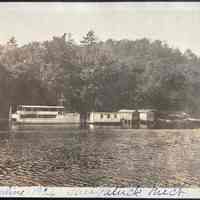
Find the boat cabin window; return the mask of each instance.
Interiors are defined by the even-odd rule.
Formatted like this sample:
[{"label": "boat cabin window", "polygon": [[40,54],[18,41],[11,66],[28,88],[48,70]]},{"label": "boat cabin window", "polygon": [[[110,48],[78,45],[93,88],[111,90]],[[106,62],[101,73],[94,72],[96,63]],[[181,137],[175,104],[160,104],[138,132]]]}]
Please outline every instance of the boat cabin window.
[{"label": "boat cabin window", "polygon": [[50,111],[49,108],[44,108],[40,107],[42,108],[38,108],[39,111]]},{"label": "boat cabin window", "polygon": [[110,118],[110,114],[107,114],[107,118]]},{"label": "boat cabin window", "polygon": [[24,118],[37,118],[37,115],[35,114],[27,114],[23,115],[21,115],[19,116],[23,119]]},{"label": "boat cabin window", "polygon": [[102,115],[101,113],[100,118],[103,119],[103,114]]},{"label": "boat cabin window", "polygon": [[32,107],[24,107],[23,110],[28,111],[34,111],[36,110]]},{"label": "boat cabin window", "polygon": [[38,115],[38,118],[56,118],[56,115]]}]

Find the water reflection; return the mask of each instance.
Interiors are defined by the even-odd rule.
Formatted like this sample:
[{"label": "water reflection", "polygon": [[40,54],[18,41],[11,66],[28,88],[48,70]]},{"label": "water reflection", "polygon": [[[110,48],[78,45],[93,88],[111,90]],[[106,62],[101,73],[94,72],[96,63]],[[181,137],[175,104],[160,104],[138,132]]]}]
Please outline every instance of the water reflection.
[{"label": "water reflection", "polygon": [[133,186],[139,185],[146,187],[150,187],[157,182],[163,186],[174,186],[184,183],[188,186],[198,186],[200,181],[200,139],[199,130],[154,130],[140,129],[136,130],[130,129],[126,130],[119,127],[96,127],[80,129],[80,126],[39,126],[17,127],[10,131],[1,125],[0,138],[0,185],[34,186],[35,185],[60,186]]},{"label": "water reflection", "polygon": [[9,121],[7,120],[0,120],[0,131],[5,130],[9,130],[10,128]]}]

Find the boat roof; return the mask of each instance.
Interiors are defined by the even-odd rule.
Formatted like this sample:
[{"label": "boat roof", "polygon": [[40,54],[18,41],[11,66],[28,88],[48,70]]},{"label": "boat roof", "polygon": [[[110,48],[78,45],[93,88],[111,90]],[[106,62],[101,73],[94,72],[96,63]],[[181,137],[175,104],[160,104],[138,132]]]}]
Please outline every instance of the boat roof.
[{"label": "boat roof", "polygon": [[64,106],[51,106],[37,105],[20,105],[18,106],[26,107],[39,108],[64,108]]}]

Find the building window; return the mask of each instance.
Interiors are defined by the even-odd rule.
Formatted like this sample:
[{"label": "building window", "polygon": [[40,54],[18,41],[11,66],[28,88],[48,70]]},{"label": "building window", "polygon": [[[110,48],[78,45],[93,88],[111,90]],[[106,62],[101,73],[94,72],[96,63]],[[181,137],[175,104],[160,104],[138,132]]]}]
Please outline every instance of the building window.
[{"label": "building window", "polygon": [[110,118],[110,114],[107,114],[107,118]]},{"label": "building window", "polygon": [[103,118],[103,114],[101,114],[100,116],[101,120]]}]

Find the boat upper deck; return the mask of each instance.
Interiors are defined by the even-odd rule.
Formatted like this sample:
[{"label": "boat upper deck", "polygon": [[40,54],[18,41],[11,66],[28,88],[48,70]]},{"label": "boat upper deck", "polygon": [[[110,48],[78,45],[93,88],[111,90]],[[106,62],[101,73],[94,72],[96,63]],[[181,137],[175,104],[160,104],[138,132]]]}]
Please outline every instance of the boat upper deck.
[{"label": "boat upper deck", "polygon": [[64,110],[64,106],[48,106],[32,105],[19,105],[18,107],[17,105],[17,110],[20,111],[62,111]]}]

